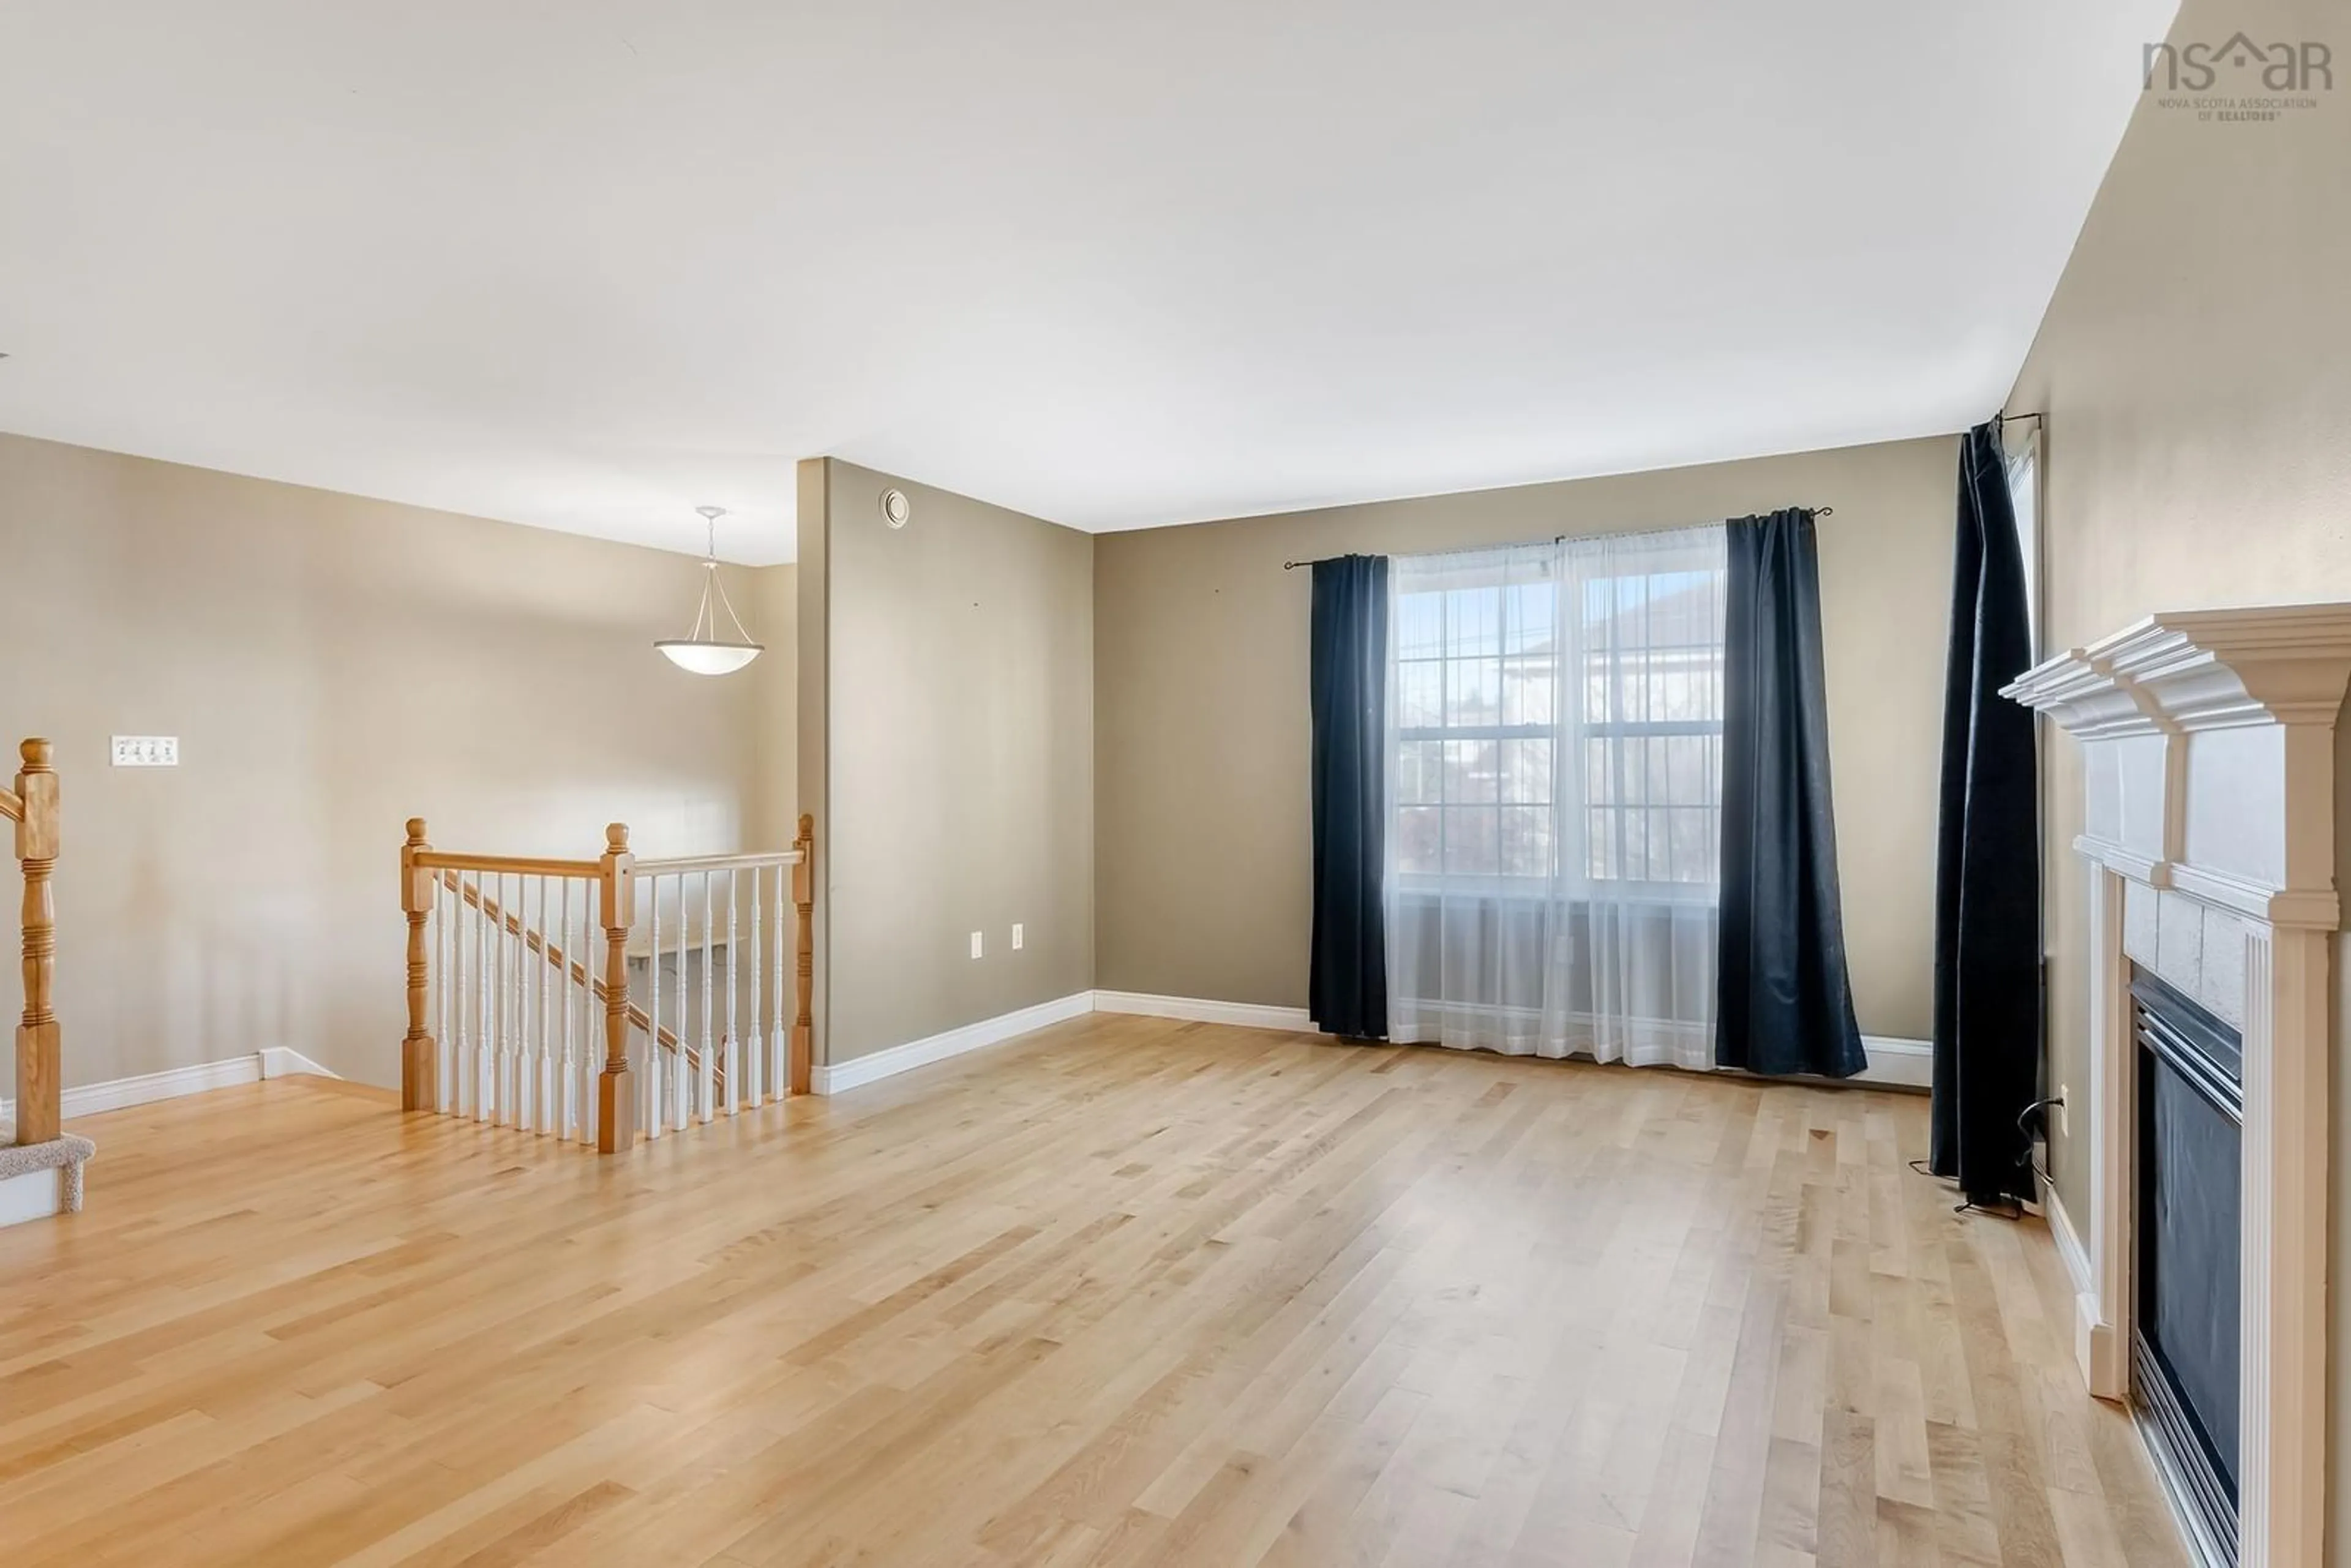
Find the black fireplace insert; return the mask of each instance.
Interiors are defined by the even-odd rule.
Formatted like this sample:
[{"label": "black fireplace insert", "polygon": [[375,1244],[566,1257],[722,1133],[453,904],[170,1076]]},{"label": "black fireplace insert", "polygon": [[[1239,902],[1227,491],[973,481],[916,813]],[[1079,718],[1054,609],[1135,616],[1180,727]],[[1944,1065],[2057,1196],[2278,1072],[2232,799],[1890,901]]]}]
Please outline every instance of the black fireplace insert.
[{"label": "black fireplace insert", "polygon": [[2241,1032],[2147,970],[2134,969],[2131,988],[2138,1104],[2136,1207],[2137,1283],[2133,1347],[2133,1396],[2176,1479],[2182,1501],[2227,1563],[2236,1562],[2240,1447],[2242,1053]]}]

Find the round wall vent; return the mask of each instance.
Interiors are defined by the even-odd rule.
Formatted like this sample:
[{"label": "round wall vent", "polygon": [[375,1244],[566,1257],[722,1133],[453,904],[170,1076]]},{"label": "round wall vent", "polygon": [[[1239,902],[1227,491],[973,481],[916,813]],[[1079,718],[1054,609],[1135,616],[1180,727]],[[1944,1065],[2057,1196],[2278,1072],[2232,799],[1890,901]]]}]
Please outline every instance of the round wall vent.
[{"label": "round wall vent", "polygon": [[880,497],[881,512],[887,525],[893,529],[904,528],[910,519],[912,512],[911,501],[904,492],[893,487],[883,489]]}]

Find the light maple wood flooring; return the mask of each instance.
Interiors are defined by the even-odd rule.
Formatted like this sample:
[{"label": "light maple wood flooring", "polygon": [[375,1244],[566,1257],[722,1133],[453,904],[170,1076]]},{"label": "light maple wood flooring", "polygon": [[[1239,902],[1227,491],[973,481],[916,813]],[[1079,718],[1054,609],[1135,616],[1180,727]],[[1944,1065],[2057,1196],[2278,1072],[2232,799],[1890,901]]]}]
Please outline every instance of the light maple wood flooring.
[{"label": "light maple wood flooring", "polygon": [[83,1120],[101,1145],[84,1216],[0,1232],[0,1563],[1079,1564],[2177,1564],[2177,1535],[2125,1416],[2087,1398],[2069,1361],[2069,1300],[2045,1229],[1954,1213],[1941,1186],[1906,1169],[1928,1134],[1923,1099],[1320,1041],[1296,1035],[1100,1015],[834,1100],[802,1100],[609,1160],[515,1133],[399,1113],[377,1092],[290,1078]]}]

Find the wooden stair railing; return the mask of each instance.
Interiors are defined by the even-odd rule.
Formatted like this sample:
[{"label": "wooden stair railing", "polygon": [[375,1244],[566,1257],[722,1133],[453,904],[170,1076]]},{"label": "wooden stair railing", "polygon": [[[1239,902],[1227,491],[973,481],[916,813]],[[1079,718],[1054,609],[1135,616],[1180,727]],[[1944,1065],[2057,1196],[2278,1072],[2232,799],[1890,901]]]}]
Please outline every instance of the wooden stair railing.
[{"label": "wooden stair railing", "polygon": [[[604,1001],[608,993],[604,981],[592,974],[585,964],[567,958],[564,951],[518,915],[507,912],[496,900],[484,894],[459,871],[444,869],[436,873],[444,886],[497,926],[503,926],[509,937],[522,942],[529,952],[543,956],[569,984],[587,988],[597,1001]],[[691,1071],[700,1072],[699,1051],[665,1026],[657,1029],[643,1009],[632,1001],[627,1008],[631,1030],[653,1036],[665,1051],[684,1051]],[[724,1061],[716,1066],[723,1085]]]},{"label": "wooden stair railing", "polygon": [[[445,853],[431,847],[423,820],[411,820],[402,850],[402,906],[408,927],[408,1030],[402,1044],[402,1109],[441,1112],[594,1143],[608,1154],[661,1134],[810,1088],[813,821],[803,815],[793,848],[770,853],[640,862],[632,852],[625,825],[609,827],[603,855],[593,861]],[[783,930],[788,910],[797,928],[792,1021],[784,1023]],[[686,887],[698,878],[703,914],[698,944],[692,944]],[[689,979],[698,952],[701,1007],[691,1009]],[[643,966],[643,1001],[632,994],[632,967]],[[663,965],[674,959],[677,970],[664,1004]],[[673,908],[674,947],[664,946],[665,911]],[[748,905],[748,965],[737,921]],[[723,942],[716,924],[722,886],[726,920]],[[593,1042],[598,1017],[604,1042],[599,1070]],[[739,1029],[747,978],[749,1031]],[[727,981],[722,996],[715,984],[722,958]],[[604,954],[600,977],[591,951],[600,941]]]},{"label": "wooden stair railing", "polygon": [[15,1035],[16,1068],[15,1144],[26,1145],[52,1142],[61,1134],[61,1030],[54,1011],[56,935],[52,880],[59,846],[59,792],[51,742],[31,737],[20,744],[20,765],[13,789],[0,788],[0,813],[14,823],[14,850],[22,874],[21,937],[22,1016]]}]

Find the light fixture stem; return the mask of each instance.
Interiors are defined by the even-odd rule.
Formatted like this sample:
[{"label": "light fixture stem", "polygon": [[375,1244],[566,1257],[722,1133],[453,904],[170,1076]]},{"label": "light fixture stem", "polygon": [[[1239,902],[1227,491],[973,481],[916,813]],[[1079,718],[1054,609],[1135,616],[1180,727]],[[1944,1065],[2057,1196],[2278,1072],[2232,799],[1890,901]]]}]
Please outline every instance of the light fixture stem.
[{"label": "light fixture stem", "polygon": [[704,628],[706,622],[709,625],[711,637],[716,637],[716,619],[712,610],[710,584],[715,578],[715,562],[705,561],[705,578],[695,617],[688,635],[688,641],[704,641]]},{"label": "light fixture stem", "polygon": [[[747,643],[752,640],[732,606],[714,561],[708,578],[708,582],[716,585],[719,602],[725,609],[735,629],[737,639]],[[714,613],[711,624],[713,637],[716,635],[716,621]]]},{"label": "light fixture stem", "polygon": [[[716,523],[726,508],[705,506],[695,508],[705,520],[705,579],[694,622],[685,639],[657,641],[656,647],[677,664],[699,674],[723,674],[742,667],[762,651],[744,625],[725,588],[716,550]],[[734,630],[734,642],[725,642],[720,637],[718,613],[723,609]]]}]

